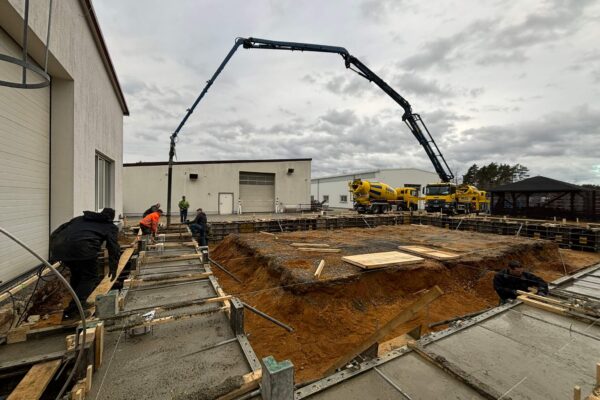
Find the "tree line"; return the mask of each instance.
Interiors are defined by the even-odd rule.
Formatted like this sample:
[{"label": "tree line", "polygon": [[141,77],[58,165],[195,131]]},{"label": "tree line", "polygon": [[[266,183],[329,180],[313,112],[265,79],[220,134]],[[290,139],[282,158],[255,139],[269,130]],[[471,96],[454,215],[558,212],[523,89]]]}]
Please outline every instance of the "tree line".
[{"label": "tree line", "polygon": [[529,170],[527,167],[520,164],[511,165],[507,164],[500,164],[494,162],[480,167],[476,164],[473,164],[462,177],[463,183],[475,186],[479,189],[488,190],[503,185],[519,181],[529,177]]}]

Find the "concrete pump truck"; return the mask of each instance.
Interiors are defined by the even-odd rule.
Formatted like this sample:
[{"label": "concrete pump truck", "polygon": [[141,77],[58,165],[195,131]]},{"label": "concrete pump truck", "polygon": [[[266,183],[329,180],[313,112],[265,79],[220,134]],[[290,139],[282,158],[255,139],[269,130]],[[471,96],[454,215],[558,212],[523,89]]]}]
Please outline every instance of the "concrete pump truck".
[{"label": "concrete pump truck", "polygon": [[443,183],[449,183],[454,178],[453,174],[419,114],[413,113],[410,103],[359,60],[342,47],[316,44],[268,40],[249,37],[250,38],[237,38],[233,46],[193,104],[187,111],[184,117],[170,138],[169,162],[168,166],[167,215],[170,217],[172,176],[172,168],[178,134],[196,107],[240,46],[246,49],[281,50],[308,52],[331,53],[340,55],[343,59],[346,67],[369,81],[374,83],[398,104],[402,107],[403,111],[402,119],[425,151],[432,163],[436,172]]}]

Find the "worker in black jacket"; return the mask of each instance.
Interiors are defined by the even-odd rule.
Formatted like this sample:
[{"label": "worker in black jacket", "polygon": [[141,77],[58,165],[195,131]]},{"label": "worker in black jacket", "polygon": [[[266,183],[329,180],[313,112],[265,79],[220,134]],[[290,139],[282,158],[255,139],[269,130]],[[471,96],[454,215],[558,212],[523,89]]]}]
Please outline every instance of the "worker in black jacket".
[{"label": "worker in black jacket", "polygon": [[531,273],[524,271],[519,261],[514,260],[509,262],[508,268],[500,271],[495,274],[493,282],[494,288],[500,299],[501,304],[505,303],[508,299],[516,299],[518,295],[517,290],[526,291],[531,291],[544,296],[549,294],[548,284],[541,278]]},{"label": "worker in black jacket", "polygon": [[[98,284],[98,278],[97,259],[103,242],[106,242],[109,259],[110,278],[115,279],[120,255],[120,248],[117,238],[119,229],[113,223],[115,210],[111,208],[105,208],[100,213],[89,211],[84,211],[84,215],[74,218],[58,227],[50,236],[50,257],[52,262],[60,261],[69,268],[71,274],[70,283],[83,307],[86,308],[86,301],[88,297]],[[65,320],[78,311],[73,299],[63,314]]]},{"label": "worker in black jacket", "polygon": [[202,208],[198,208],[197,213],[193,221],[189,222],[190,226],[190,230],[192,231],[192,235],[198,237],[198,242],[200,246],[208,246],[207,235],[207,215],[203,212]]}]

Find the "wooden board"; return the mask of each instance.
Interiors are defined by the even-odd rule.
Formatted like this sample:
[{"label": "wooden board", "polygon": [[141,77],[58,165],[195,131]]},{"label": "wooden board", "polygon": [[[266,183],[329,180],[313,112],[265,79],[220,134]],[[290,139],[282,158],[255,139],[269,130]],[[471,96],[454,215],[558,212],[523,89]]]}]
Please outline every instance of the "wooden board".
[{"label": "wooden board", "polygon": [[315,248],[309,247],[311,248],[295,248],[299,251],[308,252],[318,252],[333,253],[337,253],[341,252],[341,249],[325,248]]},{"label": "wooden board", "polygon": [[121,255],[117,268],[116,276],[112,280],[108,275],[104,277],[100,283],[96,288],[89,296],[87,300],[90,303],[94,303],[97,295],[104,295],[108,293],[125,267],[134,252],[134,247],[130,247],[125,250]]},{"label": "wooden board", "polygon": [[398,246],[399,249],[408,253],[415,254],[421,256],[438,260],[448,260],[455,259],[460,257],[460,255],[455,253],[434,249],[422,246],[413,245],[409,246]]},{"label": "wooden board", "polygon": [[329,375],[333,373],[338,369],[343,367],[349,363],[360,354],[371,347],[375,343],[381,341],[400,325],[417,317],[421,309],[443,294],[443,292],[438,286],[434,286],[431,290],[428,291],[411,304],[408,308],[404,309],[381,328],[370,335],[365,337],[361,342],[350,347],[349,351],[335,362],[323,375]]},{"label": "wooden board", "polygon": [[371,253],[342,257],[342,260],[349,263],[364,269],[372,269],[385,267],[389,266],[413,264],[418,263],[424,260],[423,258],[396,251],[391,252]]},{"label": "wooden board", "polygon": [[50,381],[53,377],[60,366],[62,361],[61,359],[54,360],[36,364],[30,369],[17,386],[8,397],[8,400],[30,400],[39,399],[42,395]]},{"label": "wooden board", "polygon": [[296,242],[298,243],[291,243],[291,246],[296,247],[302,247],[300,248],[306,247],[325,248],[330,247],[329,244],[321,243],[302,243]]}]

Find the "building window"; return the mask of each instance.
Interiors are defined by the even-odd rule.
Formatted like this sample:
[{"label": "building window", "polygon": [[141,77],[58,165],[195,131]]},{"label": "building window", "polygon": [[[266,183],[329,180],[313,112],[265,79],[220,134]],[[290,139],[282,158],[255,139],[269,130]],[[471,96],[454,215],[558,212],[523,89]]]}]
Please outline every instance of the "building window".
[{"label": "building window", "polygon": [[315,198],[314,200],[314,195],[311,195],[310,198],[311,202],[314,202]]},{"label": "building window", "polygon": [[95,159],[95,206],[97,211],[107,207],[113,207],[112,202],[112,184],[113,162],[100,154],[96,154]]},{"label": "building window", "polygon": [[349,196],[345,195],[340,195],[340,202],[343,203],[347,203],[347,197]]},{"label": "building window", "polygon": [[274,185],[275,178],[275,174],[269,173],[242,172],[239,172],[239,183],[243,185]]},{"label": "building window", "polygon": [[329,195],[323,195],[323,201],[324,203],[328,203],[329,201]]}]

